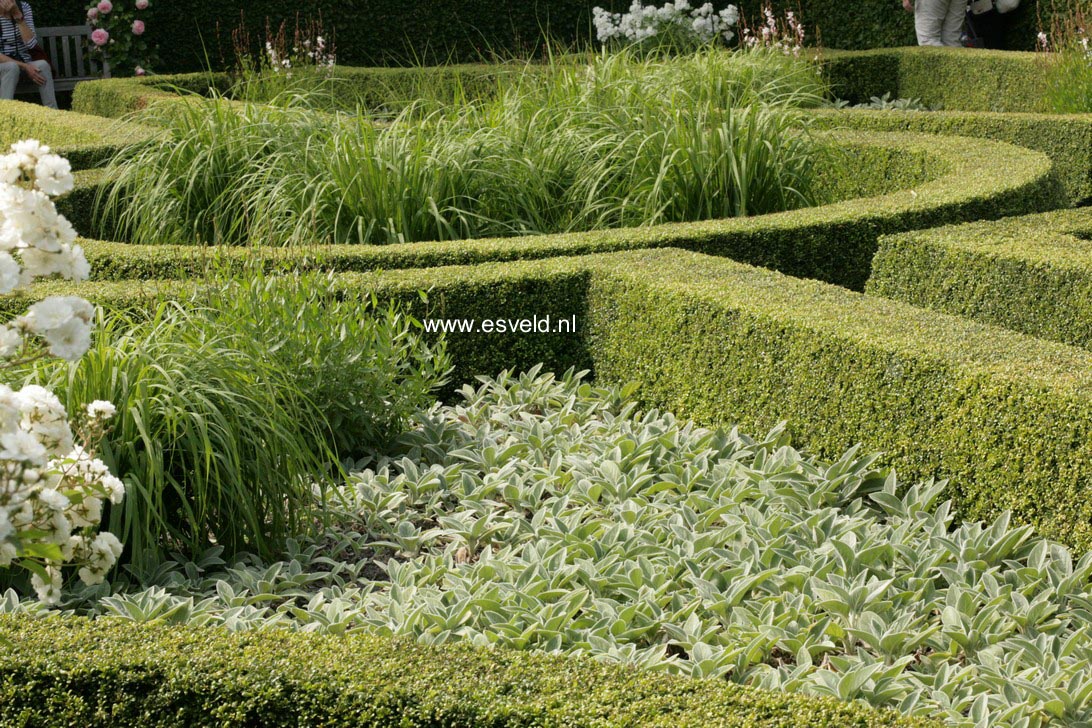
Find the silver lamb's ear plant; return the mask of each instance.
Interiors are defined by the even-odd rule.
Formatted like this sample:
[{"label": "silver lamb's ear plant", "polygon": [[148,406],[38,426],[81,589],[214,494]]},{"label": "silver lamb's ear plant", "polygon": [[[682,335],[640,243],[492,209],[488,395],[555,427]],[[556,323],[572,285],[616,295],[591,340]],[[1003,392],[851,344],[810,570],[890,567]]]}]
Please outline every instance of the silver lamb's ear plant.
[{"label": "silver lamb's ear plant", "polygon": [[[519,376],[508,373],[463,390],[464,402],[424,412],[403,445],[421,457],[378,460],[347,480],[331,533],[311,541],[290,542],[284,562],[264,564],[253,558],[160,570],[165,586],[108,597],[85,593],[82,610],[137,620],[220,624],[230,629],[285,628],[341,634],[361,630],[437,644],[462,640],[483,646],[576,653],[653,670],[860,701],[962,726],[1078,725],[1092,721],[1092,555],[1079,559],[1000,514],[992,523],[958,523],[945,498],[946,483],[930,481],[902,489],[875,457],[852,450],[830,463],[792,449],[781,427],[761,437],[701,429],[654,410],[640,411],[619,392],[588,384],[576,372],[557,377],[536,371]],[[0,611],[22,609],[7,598]]]}]

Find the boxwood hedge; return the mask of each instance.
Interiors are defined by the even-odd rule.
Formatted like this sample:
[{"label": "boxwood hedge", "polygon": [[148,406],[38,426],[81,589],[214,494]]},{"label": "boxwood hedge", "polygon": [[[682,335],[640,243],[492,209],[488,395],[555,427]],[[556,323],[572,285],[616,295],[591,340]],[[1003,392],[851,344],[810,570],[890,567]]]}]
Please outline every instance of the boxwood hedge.
[{"label": "boxwood hedge", "polygon": [[831,699],[751,689],[719,681],[665,676],[581,658],[476,648],[467,645],[425,646],[412,641],[357,635],[342,638],[282,631],[231,633],[221,629],[136,625],[126,620],[0,616],[0,720],[4,725],[63,726],[196,726],[200,725],[425,727],[606,726],[812,726],[872,728],[928,725],[887,712]]},{"label": "boxwood hedge", "polygon": [[1042,75],[1045,56],[1039,54],[959,48],[913,47],[851,52],[825,51],[821,60],[835,96],[855,103],[866,102],[872,97],[889,93],[896,98],[917,98],[930,107],[963,111],[1034,112],[1042,110]]},{"label": "boxwood hedge", "polygon": [[100,117],[50,109],[40,105],[16,101],[0,100],[0,148],[5,149],[13,142],[28,138],[38,139],[69,160],[73,169],[80,170],[98,166],[109,160],[121,148],[129,144],[144,140],[155,134],[156,130],[142,125],[120,121],[107,122]]},{"label": "boxwood hedge", "polygon": [[871,293],[998,325],[1042,338],[1092,349],[1092,210],[1084,208],[984,223],[975,223],[881,238],[867,290]]},{"label": "boxwood hedge", "polygon": [[1092,199],[1092,114],[1076,115],[939,111],[930,113],[891,110],[877,111],[846,109],[837,111],[818,112],[822,123],[833,127],[877,131],[902,131],[987,138],[1043,152],[1051,158],[1071,204]]},{"label": "boxwood hedge", "polygon": [[[988,219],[1056,208],[1068,201],[1046,155],[993,141],[921,135],[851,132],[836,136],[850,158],[837,160],[823,175],[832,196],[857,198],[812,208],[762,216],[570,234],[438,243],[419,243],[382,246],[321,246],[289,251],[262,249],[209,250],[87,242],[85,246],[97,277],[101,279],[179,277],[203,270],[211,258],[229,264],[263,258],[273,266],[293,258],[321,260],[323,265],[340,270],[419,267],[582,254],[636,248],[675,247],[728,257],[803,277],[817,278],[860,290],[865,285],[878,235],[976,219]],[[86,172],[79,187],[57,205],[82,233],[102,232],[92,215],[97,172]]]},{"label": "boxwood hedge", "polygon": [[[481,320],[576,316],[577,333],[451,333],[447,337],[459,381],[509,368],[524,369],[543,361],[548,369],[590,368],[601,381],[637,381],[642,401],[703,423],[736,423],[745,431],[764,431],[782,420],[805,447],[831,457],[860,441],[868,451],[883,451],[905,481],[934,477],[951,478],[950,492],[964,518],[976,519],[1007,509],[1045,534],[1083,551],[1092,548],[1092,366],[1092,353],[961,318],[691,252],[670,249],[636,251],[569,258],[341,275],[346,294],[371,293],[406,303],[419,316]],[[171,296],[190,283],[166,282],[134,287],[118,282],[38,289],[35,295],[64,290],[117,306],[138,310],[163,285]],[[26,298],[4,300],[5,310],[23,310]],[[427,303],[416,296],[421,288],[431,289]]]}]

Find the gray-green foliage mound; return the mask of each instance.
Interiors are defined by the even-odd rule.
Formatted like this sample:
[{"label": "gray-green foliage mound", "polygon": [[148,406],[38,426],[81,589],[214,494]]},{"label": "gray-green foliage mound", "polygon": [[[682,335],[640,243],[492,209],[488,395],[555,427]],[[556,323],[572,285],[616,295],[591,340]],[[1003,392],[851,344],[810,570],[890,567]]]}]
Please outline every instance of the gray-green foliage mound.
[{"label": "gray-green foliage mound", "polygon": [[[820,462],[788,446],[779,431],[758,439],[691,426],[661,412],[638,413],[622,391],[598,389],[574,376],[560,381],[533,372],[518,379],[505,376],[464,392],[464,404],[433,408],[403,442],[403,456],[373,463],[347,483],[339,533],[300,548],[280,564],[241,563],[224,571],[217,559],[160,570],[157,589],[69,605],[140,620],[223,624],[234,629],[275,626],[340,633],[360,629],[436,643],[464,640],[483,645],[581,653],[656,670],[869,702],[921,716],[942,715],[953,725],[1031,726],[1057,720],[1070,725],[1092,720],[1089,621],[1092,617],[1092,555],[1075,563],[1067,550],[1001,518],[992,524],[957,524],[938,483],[898,489],[894,476],[875,469],[876,457],[849,452],[835,463]],[[20,609],[10,594],[6,609]]]}]

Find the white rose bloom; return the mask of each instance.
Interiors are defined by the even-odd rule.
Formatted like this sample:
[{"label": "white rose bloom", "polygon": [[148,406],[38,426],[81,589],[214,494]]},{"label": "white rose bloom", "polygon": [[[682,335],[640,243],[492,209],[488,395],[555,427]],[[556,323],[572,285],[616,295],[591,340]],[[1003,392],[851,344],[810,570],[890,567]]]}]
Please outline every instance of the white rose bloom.
[{"label": "white rose bloom", "polygon": [[107,493],[110,501],[114,504],[119,504],[123,500],[125,493],[125,487],[123,481],[113,475],[107,474],[101,478],[100,483]]},{"label": "white rose bloom", "polygon": [[10,293],[22,283],[20,265],[7,251],[0,251],[0,294]]},{"label": "white rose bloom", "polygon": [[48,154],[39,158],[35,168],[35,183],[39,190],[50,196],[57,196],[68,192],[73,188],[74,180],[68,160],[53,154]]},{"label": "white rose bloom", "polygon": [[74,317],[62,326],[50,330],[44,333],[43,337],[49,346],[49,351],[51,355],[70,361],[75,361],[84,355],[90,346],[91,326],[81,319]]},{"label": "white rose bloom", "polygon": [[39,601],[48,605],[52,605],[59,602],[62,584],[62,579],[60,570],[50,565],[46,570],[50,580],[47,584],[36,574],[32,575],[31,583],[37,594]]},{"label": "white rose bloom", "polygon": [[41,157],[50,153],[50,148],[34,139],[29,139],[16,142],[11,145],[11,149],[13,153],[26,156],[36,161]]},{"label": "white rose bloom", "polygon": [[22,159],[19,155],[11,154],[0,155],[0,183],[12,185],[18,182],[22,176],[23,170],[21,164]]},{"label": "white rose bloom", "polygon": [[108,553],[116,559],[121,556],[124,547],[114,534],[107,532],[102,532],[96,536],[92,545],[93,550],[103,553]]},{"label": "white rose bloom", "polygon": [[96,400],[86,406],[88,414],[92,419],[101,420],[107,420],[113,417],[116,413],[116,408],[111,402],[102,400]]},{"label": "white rose bloom", "polygon": [[39,385],[25,385],[17,394],[21,409],[25,412],[36,414],[40,417],[59,418],[66,418],[66,412],[58,397],[51,391]]},{"label": "white rose bloom", "polygon": [[44,334],[52,329],[56,329],[66,324],[76,316],[76,312],[68,297],[53,296],[45,299],[32,305],[24,318],[27,326],[35,333]]},{"label": "white rose bloom", "polygon": [[22,347],[22,337],[18,330],[6,326],[0,325],[0,357],[5,359],[10,358],[16,354]]},{"label": "white rose bloom", "polygon": [[44,464],[48,453],[43,445],[31,433],[21,430],[0,433],[0,459],[33,463]]},{"label": "white rose bloom", "polygon": [[70,505],[70,501],[64,494],[52,489],[43,489],[38,492],[37,497],[43,504],[52,509],[62,511]]},{"label": "white rose bloom", "polygon": [[7,512],[6,508],[0,506],[0,543],[6,541],[14,532],[14,527]]},{"label": "white rose bloom", "polygon": [[18,553],[14,545],[9,543],[0,543],[0,568],[4,568],[10,565],[18,555]]}]

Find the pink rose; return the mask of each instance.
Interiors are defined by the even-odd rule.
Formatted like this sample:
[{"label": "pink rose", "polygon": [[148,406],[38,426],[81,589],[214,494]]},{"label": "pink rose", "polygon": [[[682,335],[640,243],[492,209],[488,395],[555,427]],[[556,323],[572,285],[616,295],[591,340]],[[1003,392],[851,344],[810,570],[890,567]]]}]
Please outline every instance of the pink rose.
[{"label": "pink rose", "polygon": [[112,2],[109,0],[101,0],[97,5],[98,11],[103,14],[107,14],[111,12],[113,8]]},{"label": "pink rose", "polygon": [[139,20],[134,20],[132,27],[132,33],[139,36],[143,34],[145,30],[145,25],[143,21]]},{"label": "pink rose", "polygon": [[146,75],[146,71],[141,66],[137,66],[135,69],[135,75],[138,76],[142,76]]},{"label": "pink rose", "polygon": [[87,18],[92,21],[98,18],[99,12],[97,7],[92,7],[87,10]]},{"label": "pink rose", "polygon": [[104,46],[109,40],[109,33],[105,30],[100,28],[95,30],[91,33],[91,40],[97,46]]},{"label": "pink rose", "polygon": [[148,0],[136,0],[135,6],[137,10],[144,10],[148,8],[149,4]]}]

